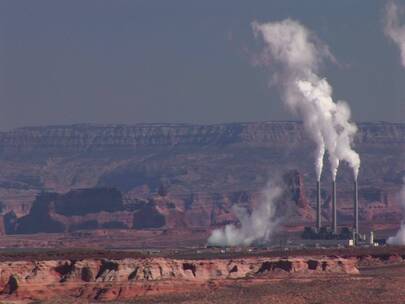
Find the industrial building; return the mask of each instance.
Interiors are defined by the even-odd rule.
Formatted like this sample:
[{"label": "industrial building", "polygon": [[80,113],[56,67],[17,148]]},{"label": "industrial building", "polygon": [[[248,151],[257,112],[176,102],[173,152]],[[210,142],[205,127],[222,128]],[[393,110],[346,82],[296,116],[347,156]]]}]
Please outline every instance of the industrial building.
[{"label": "industrial building", "polygon": [[316,227],[305,227],[302,236],[304,239],[321,240],[353,240],[354,245],[357,245],[363,239],[359,233],[359,220],[358,216],[359,214],[358,210],[359,206],[358,199],[358,184],[357,180],[354,181],[353,196],[353,227],[343,227],[339,233],[337,229],[337,208],[336,187],[336,183],[335,179],[332,183],[332,195],[331,222],[331,226],[322,226],[321,201],[321,185],[320,181],[317,181],[316,186]]}]

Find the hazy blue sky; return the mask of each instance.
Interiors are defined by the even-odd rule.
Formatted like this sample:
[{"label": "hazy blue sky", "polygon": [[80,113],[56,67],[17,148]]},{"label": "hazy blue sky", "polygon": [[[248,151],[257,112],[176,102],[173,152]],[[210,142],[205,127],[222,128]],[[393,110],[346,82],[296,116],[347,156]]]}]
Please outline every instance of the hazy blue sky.
[{"label": "hazy blue sky", "polygon": [[84,1],[0,0],[0,129],[29,125],[63,124],[84,122],[101,123],[174,122],[208,123],[294,119],[282,105],[276,87],[268,88],[268,73],[252,64],[252,56],[258,52],[260,44],[253,38],[250,24],[254,19],[261,22],[281,20],[288,17],[299,20],[329,45],[339,64],[327,66],[323,73],[333,85],[335,97],[346,100],[351,105],[355,120],[361,121],[380,120],[405,122],[405,69],[401,68],[398,48],[383,35],[382,24],[384,0],[341,0],[337,1],[313,0],[295,0],[262,1],[230,0],[226,1],[160,0],[90,0]]}]

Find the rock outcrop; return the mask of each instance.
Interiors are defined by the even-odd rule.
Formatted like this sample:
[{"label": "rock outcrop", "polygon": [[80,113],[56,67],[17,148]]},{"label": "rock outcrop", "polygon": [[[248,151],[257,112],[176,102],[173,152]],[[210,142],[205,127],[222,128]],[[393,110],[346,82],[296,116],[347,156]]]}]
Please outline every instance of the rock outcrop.
[{"label": "rock outcrop", "polygon": [[[20,218],[13,218],[11,214],[4,217],[10,218],[7,222],[7,234],[13,234],[47,233],[70,232],[78,230],[109,229],[129,229],[158,228],[165,225],[165,217],[157,211],[153,203],[149,203],[134,210],[126,210],[122,198],[121,193],[115,189],[105,188],[87,189],[73,190],[65,194],[51,193],[42,193],[37,196],[30,211],[27,215]],[[5,226],[4,221],[0,221],[0,225]]]},{"label": "rock outcrop", "polygon": [[193,287],[205,288],[214,282],[224,282],[236,279],[246,279],[253,280],[257,278],[262,280],[290,276],[321,276],[325,274],[357,274],[356,259],[346,259],[337,257],[307,258],[301,257],[280,259],[255,257],[235,259],[191,260],[172,259],[160,257],[153,258],[128,258],[120,260],[96,259],[66,260],[20,261],[0,262],[0,300],[46,300],[65,297],[84,301],[101,300],[128,300],[144,295],[186,291]]},{"label": "rock outcrop", "polygon": [[[68,230],[72,231],[80,229],[94,229],[99,228],[99,223],[94,217],[99,218],[102,213],[108,212],[110,213],[123,211],[123,203],[121,193],[114,189],[94,188],[96,189],[84,189],[71,191],[65,194],[51,193],[42,193],[37,196],[28,215],[22,217],[16,220],[14,227],[10,229],[9,233],[21,233],[50,232],[64,232]],[[109,223],[110,222],[100,223],[100,225]],[[111,220],[115,216],[110,216]]]}]

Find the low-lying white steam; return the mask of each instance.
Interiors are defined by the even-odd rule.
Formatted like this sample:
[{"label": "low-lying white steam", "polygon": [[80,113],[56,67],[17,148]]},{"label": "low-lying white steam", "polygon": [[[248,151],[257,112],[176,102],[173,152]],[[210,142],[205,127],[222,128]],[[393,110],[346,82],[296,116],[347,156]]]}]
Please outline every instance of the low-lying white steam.
[{"label": "low-lying white steam", "polygon": [[[405,219],[403,219],[401,223],[401,225],[400,229],[396,234],[395,236],[390,237],[387,239],[387,243],[391,245],[405,245]],[[400,194],[399,198],[401,207],[402,208],[402,212],[405,213],[405,177],[403,180],[403,185]]]},{"label": "low-lying white steam", "polygon": [[253,22],[252,26],[256,36],[260,35],[266,44],[262,56],[262,64],[280,69],[280,73],[276,75],[278,82],[283,89],[283,99],[291,110],[303,120],[304,127],[311,137],[317,144],[315,165],[318,182],[320,179],[323,167],[323,160],[326,149],[328,153],[333,179],[335,180],[340,161],[344,160],[352,167],[355,179],[357,179],[360,163],[360,157],[351,147],[357,128],[350,120],[351,113],[347,104],[342,101],[334,102],[332,98],[332,88],[325,78],[318,76],[319,67],[325,59],[334,59],[327,47],[323,44],[309,31],[302,24],[290,19],[284,21],[261,24]]},{"label": "low-lying white steam", "polygon": [[268,241],[272,234],[274,232],[279,221],[275,216],[276,207],[275,202],[282,192],[281,188],[269,183],[263,193],[258,207],[250,214],[243,208],[235,206],[234,205],[233,210],[240,223],[238,227],[232,224],[227,225],[223,228],[214,230],[208,240],[208,244],[218,246],[248,246],[255,242],[261,242]]},{"label": "low-lying white steam", "polygon": [[385,25],[385,33],[394,43],[398,45],[401,55],[401,61],[403,66],[405,67],[405,25],[401,25],[400,20],[400,14],[404,7],[400,7],[393,1],[391,1],[386,4]]}]

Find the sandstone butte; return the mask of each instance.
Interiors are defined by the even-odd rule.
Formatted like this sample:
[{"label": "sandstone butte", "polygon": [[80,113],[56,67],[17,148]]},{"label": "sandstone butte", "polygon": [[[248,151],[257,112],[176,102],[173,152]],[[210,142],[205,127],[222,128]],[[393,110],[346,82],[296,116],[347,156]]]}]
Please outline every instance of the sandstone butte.
[{"label": "sandstone butte", "polygon": [[274,280],[295,277],[321,277],[329,275],[354,275],[359,273],[356,258],[343,258],[335,256],[311,258],[307,257],[279,258],[252,257],[233,259],[191,260],[174,259],[161,257],[139,258],[129,258],[117,260],[107,259],[56,260],[33,261],[12,261],[0,262],[0,301],[23,303],[29,303],[36,300],[69,299],[75,299],[81,303],[89,301],[100,301],[127,300],[148,295],[157,295],[189,291],[193,288],[201,289],[237,281],[241,283],[258,280]]}]

